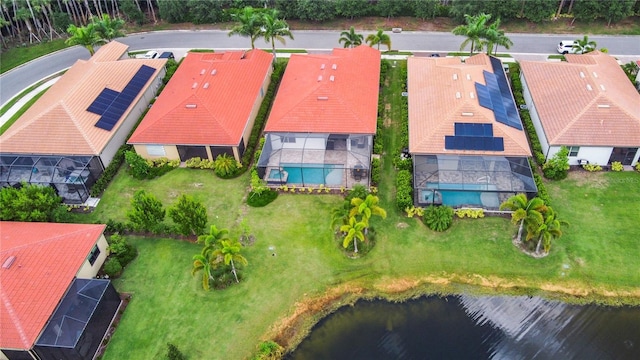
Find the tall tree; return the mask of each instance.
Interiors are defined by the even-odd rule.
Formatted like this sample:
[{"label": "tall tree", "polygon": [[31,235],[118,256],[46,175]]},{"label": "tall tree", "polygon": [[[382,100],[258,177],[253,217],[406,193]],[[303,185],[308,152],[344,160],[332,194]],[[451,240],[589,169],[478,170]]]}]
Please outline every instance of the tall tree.
[{"label": "tall tree", "polygon": [[89,51],[90,55],[93,55],[95,52],[94,46],[100,45],[105,43],[105,40],[101,38],[96,29],[94,24],[90,23],[82,27],[78,27],[72,24],[67,28],[67,32],[70,36],[65,42],[66,44],[71,45],[80,45],[84,47]]},{"label": "tall tree", "polygon": [[488,55],[494,54],[498,54],[497,53],[498,46],[502,46],[509,50],[513,43],[505,34],[503,30],[499,29],[500,25],[500,20],[499,18],[487,27],[486,33],[484,37],[486,41]]},{"label": "tall tree", "polygon": [[353,198],[351,201],[351,205],[352,207],[349,214],[350,217],[355,217],[356,215],[360,215],[363,222],[368,226],[371,216],[379,216],[384,219],[387,215],[386,211],[378,205],[379,199],[376,195],[368,194],[365,199],[357,198]]},{"label": "tall tree", "polygon": [[199,235],[203,233],[208,220],[206,209],[202,202],[195,200],[192,196],[183,194],[179,197],[177,202],[173,207],[169,208],[168,213],[170,217],[176,225],[179,233],[186,236],[193,235]]},{"label": "tall tree", "polygon": [[487,22],[492,18],[490,14],[481,13],[480,15],[472,16],[465,14],[465,20],[466,24],[457,26],[452,32],[454,35],[465,36],[466,38],[462,43],[459,50],[463,50],[468,44],[471,44],[470,51],[471,56],[475,50],[482,50],[482,40],[485,36],[487,27]]},{"label": "tall tree", "polygon": [[562,236],[562,225],[568,225],[568,222],[558,219],[557,214],[551,207],[548,206],[544,214],[544,221],[536,230],[538,237],[538,241],[536,247],[536,253],[540,254],[541,244],[545,253],[548,253],[550,249],[552,241]]},{"label": "tall tree", "polygon": [[216,225],[211,225],[210,228],[209,233],[198,237],[198,243],[202,243],[206,246],[215,246],[219,241],[223,240],[228,239],[229,231],[226,229],[218,229]]},{"label": "tall tree", "polygon": [[12,187],[4,187],[0,189],[0,220],[9,221],[21,221],[36,222],[55,221],[55,211],[61,206],[61,198],[57,195],[52,187],[33,184],[23,183],[19,189]]},{"label": "tall tree", "polygon": [[348,18],[352,20],[356,17],[364,16],[368,13],[371,6],[367,0],[336,0],[335,3],[335,10],[337,14],[343,17]]},{"label": "tall tree", "polygon": [[362,34],[356,33],[354,28],[352,25],[348,31],[344,31],[340,33],[339,43],[344,43],[343,46],[345,48],[352,48],[361,45],[363,41],[364,37]]},{"label": "tall tree", "polygon": [[101,18],[94,18],[93,20],[96,32],[102,39],[109,42],[116,38],[126,36],[122,30],[124,26],[124,20],[115,18],[111,18],[108,14],[104,13]]},{"label": "tall tree", "polygon": [[228,36],[238,35],[249,38],[251,42],[251,48],[255,49],[255,40],[261,35],[262,21],[262,17],[251,7],[247,6],[237,13],[231,15],[233,20],[237,22],[237,23],[228,34]]},{"label": "tall tree", "polygon": [[348,247],[351,241],[353,241],[354,247],[354,252],[357,253],[358,251],[357,244],[357,240],[364,241],[364,231],[367,226],[365,222],[357,220],[355,216],[349,218],[348,223],[341,226],[339,230],[345,234],[343,241],[343,247],[346,248]]},{"label": "tall tree", "polygon": [[213,278],[212,273],[213,268],[215,267],[215,263],[217,256],[214,252],[213,248],[209,246],[204,246],[200,254],[193,255],[192,276],[196,274],[197,272],[202,271],[202,285],[203,289],[208,290],[210,289],[210,282]]},{"label": "tall tree", "polygon": [[388,50],[391,50],[391,40],[389,35],[384,33],[383,29],[378,29],[376,33],[368,35],[365,41],[372,47],[377,44],[377,48],[379,51],[380,45],[381,44],[387,46]]},{"label": "tall tree", "polygon": [[138,190],[135,193],[131,201],[132,208],[126,214],[128,219],[136,230],[141,231],[153,231],[157,230],[159,225],[163,222],[166,212],[161,202],[152,194],[148,193],[144,190]]},{"label": "tall tree", "polygon": [[237,283],[239,283],[235,262],[246,266],[249,262],[241,254],[242,244],[238,240],[232,239],[227,240],[221,240],[219,243],[219,247],[213,252],[217,257],[217,261],[222,261],[226,266],[231,265],[231,270]]},{"label": "tall tree", "polygon": [[261,36],[264,37],[265,41],[271,43],[273,56],[273,63],[275,67],[276,57],[275,40],[277,40],[284,45],[286,42],[284,36],[288,37],[293,40],[294,38],[286,21],[278,18],[277,10],[274,9],[263,14],[262,19]]},{"label": "tall tree", "polygon": [[526,224],[541,224],[544,218],[542,214],[546,211],[547,207],[542,199],[535,197],[529,201],[524,193],[520,193],[509,198],[500,205],[500,210],[505,210],[505,209],[513,211],[512,216],[512,222],[519,225],[517,236],[517,241],[522,242],[522,233]]}]

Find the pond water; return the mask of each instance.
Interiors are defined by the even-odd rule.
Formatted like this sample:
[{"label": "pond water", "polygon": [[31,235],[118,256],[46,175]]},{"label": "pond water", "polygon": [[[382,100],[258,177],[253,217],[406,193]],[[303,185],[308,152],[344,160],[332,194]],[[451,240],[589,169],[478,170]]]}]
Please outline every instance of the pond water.
[{"label": "pond water", "polygon": [[509,296],[479,297],[461,295],[444,297],[427,297],[402,303],[392,303],[381,301],[359,301],[354,306],[343,307],[317,324],[308,336],[287,359],[350,359],[581,359],[640,359],[640,307],[626,307],[578,306],[534,297],[513,297]]}]

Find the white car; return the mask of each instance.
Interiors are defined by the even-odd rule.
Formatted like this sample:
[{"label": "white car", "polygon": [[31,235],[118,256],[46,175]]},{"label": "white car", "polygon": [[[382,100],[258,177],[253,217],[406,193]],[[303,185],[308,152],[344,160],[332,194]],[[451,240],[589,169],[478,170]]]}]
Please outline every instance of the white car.
[{"label": "white car", "polygon": [[141,59],[154,59],[158,57],[159,53],[156,51],[148,51],[147,53],[141,54],[136,55],[136,58]]},{"label": "white car", "polygon": [[[583,50],[582,52],[579,48],[577,48],[573,46],[578,45],[578,42],[573,40],[562,40],[558,45],[557,49],[558,53],[563,54],[582,54]],[[590,45],[587,45],[584,50],[593,50]]]}]

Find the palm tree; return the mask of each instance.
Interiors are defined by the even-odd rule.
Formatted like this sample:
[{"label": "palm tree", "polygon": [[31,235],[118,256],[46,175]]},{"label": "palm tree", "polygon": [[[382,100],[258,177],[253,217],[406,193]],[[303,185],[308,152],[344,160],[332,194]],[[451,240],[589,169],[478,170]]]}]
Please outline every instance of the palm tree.
[{"label": "palm tree", "polygon": [[333,230],[340,226],[347,224],[348,222],[349,215],[351,208],[350,202],[348,200],[344,200],[341,205],[331,210],[331,221],[330,228]]},{"label": "palm tree", "polygon": [[389,35],[385,34],[382,29],[377,29],[377,33],[368,35],[365,41],[372,47],[377,44],[377,48],[379,51],[380,44],[386,45],[389,51],[391,48],[391,41]]},{"label": "palm tree", "polygon": [[101,17],[94,17],[93,20],[96,31],[100,37],[108,42],[116,38],[120,37],[124,37],[125,35],[122,29],[124,25],[124,20],[120,19],[112,19],[109,15],[105,13]]},{"label": "palm tree", "polygon": [[228,238],[229,231],[226,229],[218,229],[215,225],[211,225],[209,234],[202,235],[198,237],[198,243],[201,243],[205,245],[205,247],[210,247],[214,246],[219,242]]},{"label": "palm tree", "polygon": [[341,32],[340,36],[339,43],[343,43],[344,48],[352,48],[361,45],[363,41],[363,35],[356,33],[354,28],[352,25],[349,30],[350,31],[345,31]]},{"label": "palm tree", "polygon": [[232,28],[228,35],[229,36],[238,35],[250,38],[251,44],[251,48],[255,49],[255,41],[261,34],[262,18],[263,17],[256,13],[252,7],[247,6],[241,12],[232,15],[232,19],[239,23]]},{"label": "palm tree", "polygon": [[547,207],[547,210],[544,215],[544,221],[537,230],[538,234],[538,240],[536,248],[536,253],[539,253],[541,245],[543,246],[545,254],[549,252],[552,240],[556,239],[562,236],[561,225],[568,225],[568,222],[561,220],[557,218],[557,214],[551,207]]},{"label": "palm tree", "polygon": [[493,49],[493,54],[497,54],[498,46],[503,46],[508,50],[514,43],[505,35],[504,31],[499,29],[500,25],[500,20],[499,18],[488,27],[485,35],[487,47],[487,51],[488,55],[491,55]]},{"label": "palm tree", "polygon": [[350,217],[354,217],[357,215],[362,215],[362,220],[366,225],[368,227],[369,220],[373,214],[374,215],[386,218],[387,214],[385,210],[382,207],[378,206],[379,201],[379,197],[369,194],[368,194],[364,200],[360,198],[352,198],[351,203],[352,208],[349,214]]},{"label": "palm tree", "polygon": [[215,261],[217,257],[214,253],[213,248],[209,246],[205,246],[200,254],[197,254],[193,256],[192,276],[196,274],[198,271],[202,271],[202,285],[205,290],[209,290],[210,286],[209,285],[210,280],[213,279],[212,270],[215,265]]},{"label": "palm tree", "polygon": [[509,198],[500,205],[500,210],[507,209],[513,211],[512,216],[512,223],[519,223],[519,228],[516,241],[521,242],[522,231],[523,231],[525,225],[540,224],[543,222],[543,217],[542,213],[546,212],[547,207],[542,199],[536,197],[528,201],[525,194],[520,193]]},{"label": "palm tree", "polygon": [[464,15],[466,24],[458,26],[451,31],[455,35],[465,36],[466,38],[462,43],[459,50],[463,50],[469,43],[471,44],[470,55],[472,55],[475,50],[482,50],[482,39],[485,37],[487,29],[487,22],[492,18],[490,14],[481,13],[480,15],[475,16],[471,16],[467,14]]},{"label": "palm tree", "polygon": [[86,48],[90,53],[91,56],[95,53],[94,46],[104,44],[105,40],[101,38],[96,29],[94,23],[90,23],[83,27],[77,27],[73,24],[68,27],[67,32],[72,36],[64,42],[69,45],[80,45]]},{"label": "palm tree", "polygon": [[594,51],[596,49],[597,45],[595,41],[589,39],[587,35],[584,35],[583,39],[577,39],[574,44],[573,48],[577,54],[583,54]]},{"label": "palm tree", "polygon": [[266,42],[271,42],[273,55],[273,63],[275,67],[276,58],[275,41],[276,39],[284,45],[287,43],[283,37],[286,36],[293,40],[294,38],[290,30],[286,21],[277,18],[277,10],[273,9],[272,11],[263,14],[261,32]]},{"label": "palm tree", "polygon": [[246,266],[248,263],[246,259],[240,254],[242,245],[239,241],[234,239],[235,240],[222,240],[218,243],[220,247],[213,252],[217,258],[217,262],[223,261],[225,265],[231,265],[232,272],[234,276],[237,283],[239,283],[235,266],[235,261]]},{"label": "palm tree", "polygon": [[358,251],[357,244],[357,240],[364,241],[364,230],[366,227],[366,223],[362,221],[358,222],[356,218],[352,216],[349,220],[348,224],[342,225],[339,230],[346,234],[343,242],[343,247],[347,248],[350,242],[353,240],[354,248],[354,252],[357,253]]}]

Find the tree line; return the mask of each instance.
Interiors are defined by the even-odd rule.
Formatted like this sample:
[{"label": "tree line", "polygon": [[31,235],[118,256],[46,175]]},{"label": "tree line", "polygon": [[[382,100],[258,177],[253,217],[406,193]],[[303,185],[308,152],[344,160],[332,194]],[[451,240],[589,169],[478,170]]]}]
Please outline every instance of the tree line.
[{"label": "tree line", "polygon": [[519,19],[538,22],[566,17],[578,21],[605,20],[609,25],[628,17],[640,15],[640,1],[634,0],[499,0],[289,0],[0,0],[0,40],[4,48],[12,44],[36,43],[64,36],[69,25],[84,26],[105,15],[140,25],[147,23],[156,23],[161,20],[171,23],[188,23],[201,24],[225,22],[233,20],[234,15],[246,7],[252,7],[259,11],[277,10],[282,19],[321,22],[341,18],[353,19],[368,16],[377,16],[389,18],[401,16],[417,17],[424,20],[439,17],[450,17],[461,23],[465,21],[465,14],[492,14],[494,18],[504,21]]}]

